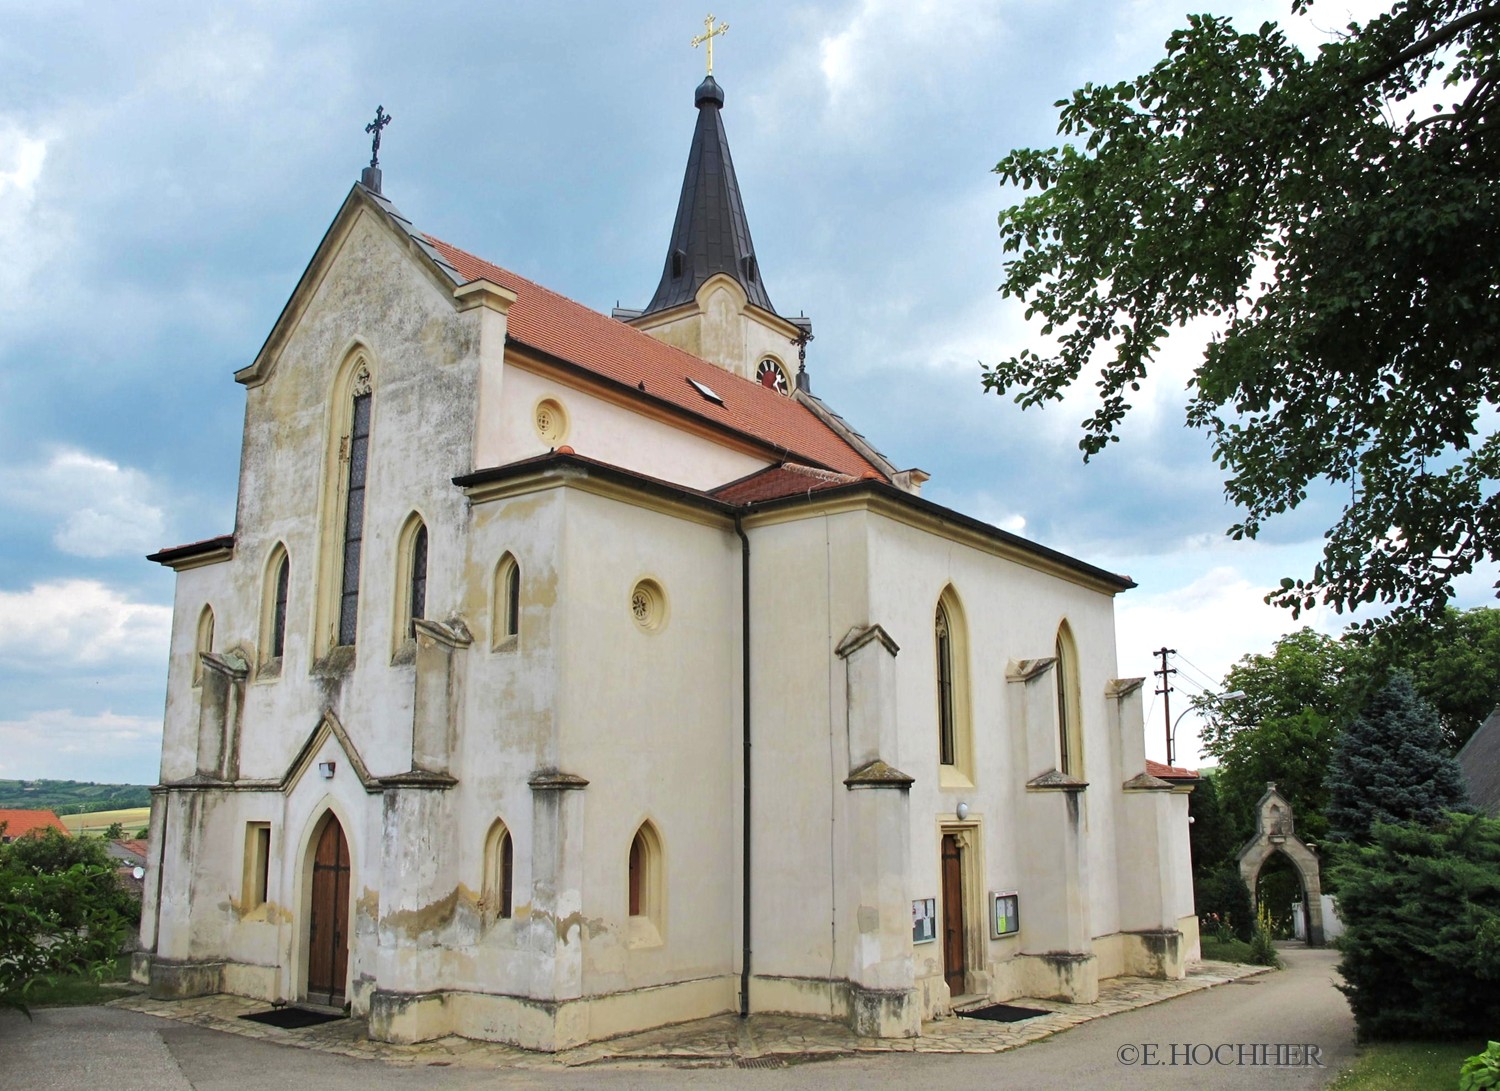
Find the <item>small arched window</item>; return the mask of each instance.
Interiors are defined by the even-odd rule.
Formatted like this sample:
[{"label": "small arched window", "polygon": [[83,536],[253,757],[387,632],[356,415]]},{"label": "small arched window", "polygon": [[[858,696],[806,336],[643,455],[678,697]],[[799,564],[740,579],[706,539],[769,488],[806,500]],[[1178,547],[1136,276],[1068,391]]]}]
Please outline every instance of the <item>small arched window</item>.
[{"label": "small arched window", "polygon": [[271,552],[265,568],[260,631],[261,665],[273,674],[285,651],[290,569],[288,556],[284,545],[278,542]]},{"label": "small arched window", "polygon": [[520,605],[520,572],[518,563],[512,554],[506,553],[497,565],[494,578],[492,620],[492,647],[497,650],[513,646],[519,637]]},{"label": "small arched window", "polygon": [[[655,930],[660,928],[663,904],[662,889],[663,885],[661,841],[653,825],[647,820],[636,830],[630,845],[627,864],[627,910],[629,917],[649,922]],[[654,931],[648,934],[659,941],[659,933]],[[638,940],[647,937],[637,935]]]},{"label": "small arched window", "polygon": [[211,605],[205,604],[199,616],[197,627],[192,664],[192,681],[195,686],[201,684],[203,668],[201,656],[213,650],[215,618]]},{"label": "small arched window", "polygon": [[1059,627],[1055,644],[1056,705],[1059,748],[1059,771],[1070,776],[1083,777],[1083,754],[1081,721],[1079,713],[1079,692],[1077,655],[1070,628],[1064,621]]},{"label": "small arched window", "polygon": [[415,637],[415,621],[426,617],[428,561],[428,531],[420,515],[414,512],[406,520],[397,538],[397,567],[395,584],[397,591],[396,614],[393,634],[396,651]]},{"label": "small arched window", "polygon": [[484,878],[482,890],[485,907],[497,918],[508,918],[512,916],[514,855],[512,837],[504,822],[497,819],[491,828],[486,840]]}]

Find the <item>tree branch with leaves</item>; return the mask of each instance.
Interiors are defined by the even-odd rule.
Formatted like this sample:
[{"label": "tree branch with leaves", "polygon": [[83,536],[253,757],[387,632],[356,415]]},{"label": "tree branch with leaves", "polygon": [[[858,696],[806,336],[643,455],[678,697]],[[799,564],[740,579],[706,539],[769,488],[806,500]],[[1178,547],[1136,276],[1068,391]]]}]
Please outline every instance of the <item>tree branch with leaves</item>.
[{"label": "tree branch with leaves", "polygon": [[[1456,577],[1500,556],[1500,306],[1500,2],[1409,0],[1304,55],[1274,22],[1241,34],[1224,18],[1196,15],[1167,41],[1167,57],[1134,81],[1083,88],[1059,103],[1062,146],[1012,151],[994,168],[1002,181],[1034,192],[998,217],[1007,259],[1002,293],[1023,300],[1054,351],[1024,350],[984,369],[984,387],[1029,407],[1056,400],[1085,377],[1094,381],[1099,403],[1081,426],[1085,460],[1112,444],[1170,330],[1199,318],[1218,325],[1191,380],[1187,422],[1209,434],[1229,499],[1244,513],[1229,535],[1254,539],[1266,521],[1303,503],[1320,481],[1341,487],[1347,497],[1312,574],[1286,579],[1267,598],[1297,614],[1321,601],[1341,611],[1380,601],[1407,615],[1441,612]],[[1453,99],[1420,118],[1408,100],[1431,88]]]}]

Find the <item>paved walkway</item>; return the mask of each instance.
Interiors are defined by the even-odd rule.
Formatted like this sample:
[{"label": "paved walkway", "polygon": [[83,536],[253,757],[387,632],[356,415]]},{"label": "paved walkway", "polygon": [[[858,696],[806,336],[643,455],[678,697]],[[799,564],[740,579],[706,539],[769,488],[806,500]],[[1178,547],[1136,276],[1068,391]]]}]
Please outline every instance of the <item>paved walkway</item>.
[{"label": "paved walkway", "polygon": [[922,1036],[914,1039],[859,1038],[840,1023],[786,1016],[752,1015],[748,1021],[726,1015],[630,1035],[550,1055],[498,1044],[451,1037],[414,1045],[397,1045],[369,1040],[362,1020],[346,1019],[298,1030],[285,1030],[247,1021],[239,1016],[266,1009],[265,1002],[225,995],[181,1001],[156,1001],[140,995],[118,1000],[109,1005],[230,1034],[355,1058],[374,1059],[393,1064],[485,1069],[505,1068],[558,1069],[612,1062],[659,1062],[746,1067],[778,1067],[791,1062],[843,1056],[898,1053],[993,1054],[1008,1051],[1090,1021],[1144,1007],[1265,972],[1264,968],[1206,961],[1193,964],[1186,979],[1175,981],[1121,977],[1103,982],[1097,1003],[1074,1005],[1022,997],[1012,1003],[1047,1010],[1050,1014],[1011,1024],[955,1016],[924,1024]]}]

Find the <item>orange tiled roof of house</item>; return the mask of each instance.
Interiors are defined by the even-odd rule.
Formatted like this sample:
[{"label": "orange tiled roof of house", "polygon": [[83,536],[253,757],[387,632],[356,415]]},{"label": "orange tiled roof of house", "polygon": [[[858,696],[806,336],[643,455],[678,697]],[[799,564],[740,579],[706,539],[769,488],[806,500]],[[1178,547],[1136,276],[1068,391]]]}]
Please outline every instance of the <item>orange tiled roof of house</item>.
[{"label": "orange tiled roof of house", "polygon": [[41,832],[47,829],[55,829],[66,835],[68,831],[55,813],[51,810],[0,809],[0,825],[4,825],[3,838],[10,839]]},{"label": "orange tiled roof of house", "polygon": [[[821,466],[856,477],[878,470],[803,404],[752,381],[738,376],[439,239],[422,235],[465,280],[487,279],[517,294],[508,316],[508,335],[519,343],[568,362],[704,419]],[[705,385],[721,399],[722,405],[705,398],[688,380]]]}]

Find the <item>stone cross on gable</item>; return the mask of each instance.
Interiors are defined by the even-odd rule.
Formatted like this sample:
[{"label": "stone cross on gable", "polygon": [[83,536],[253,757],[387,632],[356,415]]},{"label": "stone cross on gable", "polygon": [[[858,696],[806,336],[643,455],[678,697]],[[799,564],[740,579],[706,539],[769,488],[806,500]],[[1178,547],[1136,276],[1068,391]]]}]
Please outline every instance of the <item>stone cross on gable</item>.
[{"label": "stone cross on gable", "polygon": [[716,24],[715,16],[710,13],[704,21],[705,33],[693,38],[691,44],[695,48],[701,44],[706,44],[707,74],[711,76],[713,68],[713,39],[726,33],[729,28],[729,23]]}]

